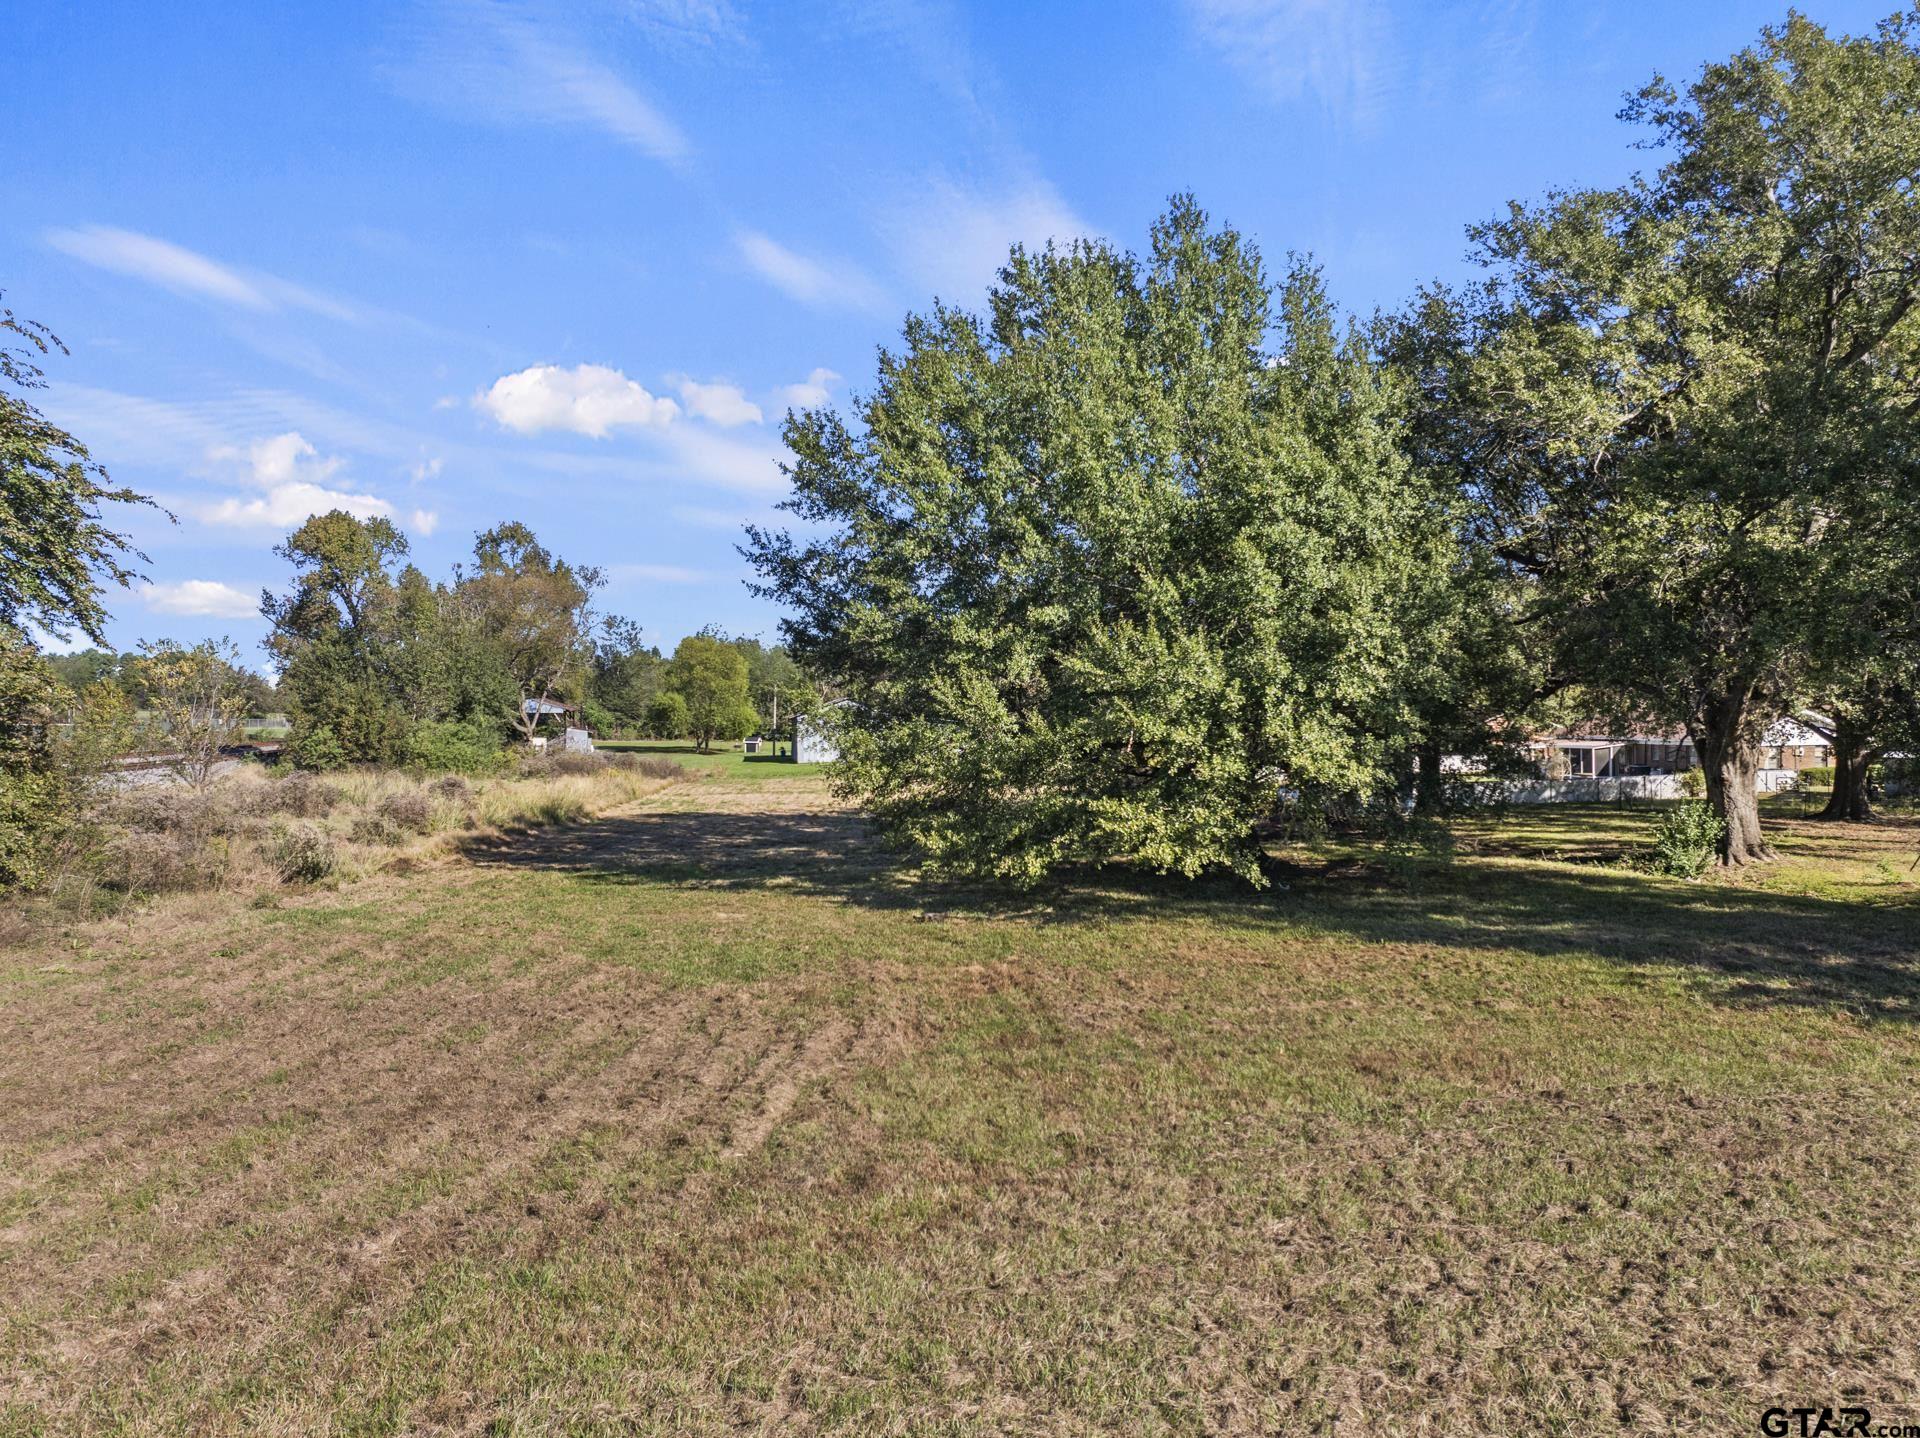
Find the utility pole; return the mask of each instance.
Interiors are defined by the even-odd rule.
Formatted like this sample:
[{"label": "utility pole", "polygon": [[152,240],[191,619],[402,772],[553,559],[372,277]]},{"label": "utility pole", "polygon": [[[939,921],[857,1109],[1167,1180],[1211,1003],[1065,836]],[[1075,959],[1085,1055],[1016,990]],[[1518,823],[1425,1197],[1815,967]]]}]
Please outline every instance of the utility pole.
[{"label": "utility pole", "polygon": [[779,694],[778,685],[772,687],[772,734],[773,756],[777,761],[779,746]]}]

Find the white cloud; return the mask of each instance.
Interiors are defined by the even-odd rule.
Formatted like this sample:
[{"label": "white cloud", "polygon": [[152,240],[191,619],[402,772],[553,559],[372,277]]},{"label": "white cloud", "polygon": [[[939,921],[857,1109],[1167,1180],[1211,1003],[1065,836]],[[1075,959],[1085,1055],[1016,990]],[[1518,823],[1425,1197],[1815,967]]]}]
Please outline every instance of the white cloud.
[{"label": "white cloud", "polygon": [[330,489],[304,481],[279,485],[261,497],[245,501],[231,498],[201,509],[201,517],[209,524],[242,527],[294,528],[311,516],[338,509],[363,519],[392,515],[392,505],[374,496]]},{"label": "white cloud", "polygon": [[553,365],[539,365],[500,378],[486,391],[476,396],[473,404],[504,427],[526,435],[558,428],[594,438],[604,438],[616,427],[659,427],[668,425],[680,411],[673,400],[655,396],[617,370],[605,366],[582,364],[569,370]]},{"label": "white cloud", "polygon": [[738,386],[718,381],[705,383],[685,379],[678,384],[678,392],[689,414],[724,427],[730,427],[748,423],[761,423],[764,417],[760,408],[749,400]]},{"label": "white cloud", "polygon": [[654,158],[677,165],[691,152],[686,138],[671,120],[608,65],[516,6],[481,0],[477,3],[437,7],[442,23],[423,36],[420,53],[414,61],[389,71],[389,78],[404,95],[446,109],[506,122],[528,122],[593,129]]},{"label": "white cloud", "polygon": [[226,526],[292,528],[312,515],[338,509],[362,518],[391,515],[394,507],[377,496],[330,487],[330,481],[345,466],[342,458],[323,456],[298,431],[291,431],[250,443],[243,449],[230,445],[215,447],[208,456],[215,462],[236,466],[241,480],[266,491],[261,497],[247,500],[232,498],[200,507],[199,514],[207,523]]},{"label": "white cloud", "polygon": [[736,250],[745,263],[771,285],[796,301],[814,306],[874,309],[884,304],[884,293],[869,277],[853,266],[815,260],[791,250],[761,232],[743,229],[735,234]]},{"label": "white cloud", "polygon": [[1187,0],[1187,6],[1198,34],[1272,99],[1288,103],[1310,94],[1333,111],[1364,127],[1376,121],[1386,102],[1396,67],[1392,28],[1382,0]]},{"label": "white cloud", "polygon": [[939,175],[929,177],[880,218],[880,228],[893,245],[902,271],[922,290],[949,303],[977,308],[1015,242],[1037,250],[1051,240],[1064,243],[1091,233],[1050,183],[1034,177],[993,188],[964,185]]},{"label": "white cloud", "polygon": [[416,462],[409,467],[409,477],[415,484],[440,476],[444,467],[444,458],[439,455]]},{"label": "white cloud", "polygon": [[244,271],[157,237],[107,226],[93,225],[47,231],[46,240],[53,248],[94,267],[146,281],[173,293],[260,312],[292,308],[350,322],[362,317],[354,308],[288,281],[253,271]]},{"label": "white cloud", "polygon": [[145,604],[154,611],[173,615],[239,619],[259,617],[260,598],[225,583],[208,580],[187,580],[177,583],[148,585],[143,595]]},{"label": "white cloud", "polygon": [[831,397],[831,386],[842,378],[838,373],[823,367],[815,367],[804,381],[785,386],[779,392],[780,397],[792,408],[801,409],[817,408],[828,403]]},{"label": "white cloud", "polygon": [[344,461],[336,457],[322,458],[312,444],[295,430],[266,439],[252,442],[243,453],[235,446],[221,446],[210,452],[214,460],[241,462],[245,477],[252,483],[269,488],[298,481],[313,484],[321,484],[343,467]]},{"label": "white cloud", "polygon": [[430,537],[439,526],[439,517],[436,512],[423,509],[414,509],[409,518],[409,528],[422,537]]}]

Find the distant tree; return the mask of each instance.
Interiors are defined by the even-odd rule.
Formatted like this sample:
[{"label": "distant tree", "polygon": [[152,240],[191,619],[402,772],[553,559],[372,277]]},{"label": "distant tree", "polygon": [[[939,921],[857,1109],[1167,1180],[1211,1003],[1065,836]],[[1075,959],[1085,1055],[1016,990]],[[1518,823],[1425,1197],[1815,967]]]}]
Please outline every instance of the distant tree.
[{"label": "distant tree", "polygon": [[274,553],[295,567],[293,586],[285,595],[263,594],[262,611],[272,627],[266,645],[279,664],[281,692],[293,724],[292,749],[297,758],[307,746],[350,762],[395,762],[401,755],[410,716],[404,699],[414,678],[410,660],[419,656],[421,646],[409,643],[410,627],[402,600],[403,561],[408,550],[405,536],[385,518],[359,519],[340,510],[307,519]]},{"label": "distant tree", "polygon": [[1561,663],[1591,686],[1624,694],[1687,728],[1701,757],[1709,800],[1725,822],[1721,861],[1734,865],[1772,857],[1761,828],[1754,780],[1768,723],[1797,704],[1815,671],[1823,627],[1837,622],[1864,539],[1911,484],[1912,424],[1920,402],[1920,188],[1920,63],[1911,13],[1864,39],[1836,39],[1798,14],[1728,61],[1708,65],[1683,92],[1656,78],[1626,108],[1669,156],[1659,172],[1613,190],[1562,193],[1473,231],[1492,282],[1461,300],[1472,312],[1472,362],[1456,368],[1455,413],[1479,413],[1478,466],[1467,495],[1485,511],[1500,559],[1538,582],[1535,621],[1551,631]]},{"label": "distant tree", "polygon": [[90,648],[73,654],[47,656],[47,663],[52,672],[71,690],[77,692],[92,684],[100,682],[118,683],[121,675],[122,657],[110,651],[94,648]]},{"label": "distant tree", "polygon": [[539,708],[528,711],[529,702],[556,700],[577,692],[591,659],[591,598],[604,580],[597,569],[574,566],[546,551],[526,525],[509,521],[476,536],[473,568],[458,575],[454,589],[495,645],[515,695],[510,721],[523,737],[532,738],[541,720]]},{"label": "distant tree", "polygon": [[167,640],[146,645],[138,667],[152,707],[152,718],[167,766],[186,784],[201,789],[210,781],[226,747],[238,742],[250,703],[245,671],[238,667],[238,650],[226,639],[185,647]]},{"label": "distant tree", "polygon": [[721,637],[703,633],[690,636],[679,643],[669,667],[668,685],[686,706],[686,733],[695,738],[701,751],[710,749],[715,738],[738,739],[752,730],[757,718],[748,694],[748,664],[737,648]]},{"label": "distant tree", "polygon": [[104,583],[129,584],[137,575],[126,561],[146,559],[100,517],[106,503],[150,505],[152,501],[126,488],[115,487],[81,442],[45,418],[23,395],[46,384],[38,359],[65,347],[49,329],[0,306],[0,623],[19,630],[33,624],[61,638],[76,628],[99,644],[107,616],[100,597]]},{"label": "distant tree", "polygon": [[653,738],[676,739],[686,737],[690,731],[690,718],[687,702],[681,694],[672,690],[665,690],[655,696],[647,708],[644,719],[647,734]]},{"label": "distant tree", "polygon": [[1398,400],[1304,263],[1272,287],[1254,248],[1181,197],[1155,225],[1145,259],[1091,243],[1010,257],[984,319],[943,307],[907,320],[903,352],[885,354],[856,428],[823,409],[788,420],[798,534],[749,529],[746,549],[763,593],[791,610],[782,630],[796,659],[853,699],[842,730],[842,779],[889,830],[944,868],[1029,882],[1062,865],[1126,861],[1189,875],[1220,867],[1263,883],[1258,826],[1274,812],[1282,786],[1387,797],[1426,676],[1448,661],[1419,627],[1434,588],[1448,583],[1449,524],[1397,448]]},{"label": "distant tree", "polygon": [[621,616],[610,616],[602,621],[594,638],[589,689],[590,699],[625,726],[644,726],[648,710],[661,691],[664,680],[665,662],[657,648],[646,643],[639,623]]},{"label": "distant tree", "polygon": [[757,717],[754,728],[769,735],[791,726],[794,716],[813,707],[819,699],[819,689],[783,645],[765,645],[756,639],[735,639],[734,643],[747,661],[749,693]]}]

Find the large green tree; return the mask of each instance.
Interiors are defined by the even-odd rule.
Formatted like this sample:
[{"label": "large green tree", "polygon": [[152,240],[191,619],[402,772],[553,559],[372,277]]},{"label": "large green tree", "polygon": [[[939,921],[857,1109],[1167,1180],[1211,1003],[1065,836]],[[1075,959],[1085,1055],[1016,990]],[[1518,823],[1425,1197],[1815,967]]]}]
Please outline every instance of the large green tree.
[{"label": "large green tree", "polygon": [[677,646],[668,670],[669,689],[685,703],[685,728],[703,750],[709,749],[716,738],[738,738],[747,734],[758,721],[749,696],[749,674],[747,660],[736,646],[717,634],[703,632],[687,637]]},{"label": "large green tree", "polygon": [[291,587],[285,594],[263,593],[262,611],[272,627],[266,643],[280,670],[280,685],[294,729],[293,752],[334,755],[356,762],[393,762],[399,757],[410,720],[408,698],[419,691],[417,660],[427,647],[417,642],[431,620],[425,579],[404,562],[408,548],[406,537],[386,518],[360,519],[341,510],[309,518],[274,551],[295,569]]},{"label": "large green tree", "polygon": [[1144,259],[1093,242],[1012,254],[983,318],[945,307],[908,319],[901,351],[886,353],[855,427],[825,409],[789,418],[791,509],[808,527],[796,534],[750,529],[746,549],[765,593],[792,609],[784,631],[796,658],[846,693],[842,778],[889,830],[947,869],[1031,881],[1060,865],[1125,860],[1189,875],[1221,867],[1262,882],[1257,830],[1285,785],[1381,796],[1419,725],[1413,699],[1442,655],[1421,628],[1452,551],[1446,520],[1397,447],[1397,401],[1361,342],[1340,323],[1313,269],[1296,264],[1276,290],[1248,242],[1181,197],[1156,224]]},{"label": "large green tree", "polygon": [[1754,795],[1764,730],[1805,692],[1822,626],[1838,622],[1863,537],[1913,483],[1908,443],[1888,444],[1920,408],[1920,193],[1920,74],[1912,15],[1901,15],[1867,38],[1835,38],[1799,15],[1680,90],[1657,78],[1629,102],[1625,117],[1648,125],[1664,166],[1617,189],[1560,193],[1473,231],[1492,278],[1484,290],[1461,297],[1476,336],[1450,401],[1480,417],[1469,497],[1484,510],[1501,559],[1538,580],[1539,621],[1552,629],[1561,663],[1583,681],[1687,727],[1702,759],[1710,799],[1726,822],[1721,857],[1731,865],[1769,857]]},{"label": "large green tree", "polygon": [[101,594],[105,583],[125,585],[137,577],[129,562],[145,559],[101,517],[106,503],[151,504],[130,489],[115,486],[79,440],[44,417],[24,396],[47,383],[37,360],[64,347],[48,328],[0,306],[0,623],[22,631],[30,624],[62,637],[77,628],[99,643],[107,616]]},{"label": "large green tree", "polygon": [[473,567],[457,575],[453,594],[492,645],[514,690],[509,722],[525,737],[531,738],[541,722],[543,701],[583,695],[593,656],[590,600],[603,581],[599,570],[567,563],[544,548],[526,525],[508,521],[476,536]]}]

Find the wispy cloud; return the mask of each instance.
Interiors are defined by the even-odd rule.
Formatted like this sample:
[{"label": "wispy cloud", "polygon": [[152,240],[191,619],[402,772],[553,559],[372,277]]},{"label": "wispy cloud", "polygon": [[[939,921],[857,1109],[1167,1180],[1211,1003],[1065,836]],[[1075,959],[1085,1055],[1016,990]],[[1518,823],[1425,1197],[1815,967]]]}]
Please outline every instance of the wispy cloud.
[{"label": "wispy cloud", "polygon": [[1369,127],[1378,121],[1389,97],[1398,63],[1393,30],[1384,0],[1187,0],[1187,7],[1199,36],[1271,98],[1285,102],[1311,98],[1358,126]]},{"label": "wispy cloud", "polygon": [[531,123],[591,129],[660,161],[679,166],[691,155],[691,145],[679,127],[635,86],[557,27],[525,7],[493,0],[464,4],[441,3],[432,7],[412,58],[387,70],[388,81],[405,96],[448,111],[502,123]]},{"label": "wispy cloud", "polygon": [[674,584],[700,584],[714,577],[709,572],[684,566],[648,563],[621,563],[609,566],[609,574],[616,578],[636,579],[655,583]]},{"label": "wispy cloud", "polygon": [[156,612],[172,615],[235,619],[258,618],[260,611],[258,594],[250,594],[224,582],[200,579],[192,579],[174,583],[150,584],[144,590],[142,596],[147,607]]},{"label": "wispy cloud", "polygon": [[807,305],[874,310],[884,305],[885,294],[872,279],[856,267],[843,263],[818,260],[795,252],[760,231],[742,229],[735,234],[736,251],[744,262],[760,277],[792,299]]},{"label": "wispy cloud", "polygon": [[901,270],[922,293],[956,304],[977,305],[1016,242],[1036,250],[1051,240],[1063,243],[1092,233],[1049,182],[1031,176],[996,185],[968,184],[937,173],[902,192],[880,216],[879,227],[892,245]]},{"label": "wispy cloud", "polygon": [[158,237],[103,225],[50,229],[44,238],[51,247],[93,267],[145,281],[176,294],[251,311],[303,310],[337,320],[356,321],[365,317],[358,309],[289,281],[225,263]]},{"label": "wispy cloud", "polygon": [[816,408],[825,405],[831,398],[832,386],[842,378],[837,372],[823,367],[815,367],[804,381],[782,387],[778,392],[781,399],[791,408],[802,409]]},{"label": "wispy cloud", "polygon": [[739,386],[721,381],[705,382],[683,379],[678,382],[677,390],[689,415],[723,427],[763,423],[763,414],[759,406],[749,400]]},{"label": "wispy cloud", "polygon": [[376,496],[337,490],[302,482],[279,485],[264,495],[247,501],[232,497],[201,509],[200,516],[207,523],[221,526],[283,530],[293,529],[313,515],[341,510],[362,519],[392,515],[392,505]]}]

